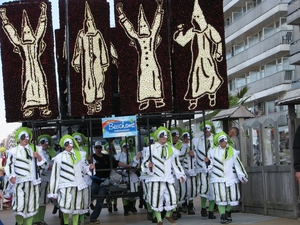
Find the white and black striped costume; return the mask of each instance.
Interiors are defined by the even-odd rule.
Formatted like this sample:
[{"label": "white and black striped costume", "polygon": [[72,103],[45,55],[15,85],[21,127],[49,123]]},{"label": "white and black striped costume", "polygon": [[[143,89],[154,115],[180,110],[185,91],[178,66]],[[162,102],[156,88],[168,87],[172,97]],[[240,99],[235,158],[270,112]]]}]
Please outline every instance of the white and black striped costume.
[{"label": "white and black striped costume", "polygon": [[81,157],[80,161],[76,162],[76,159],[72,158],[76,155],[73,150],[69,152],[65,150],[57,155],[54,159],[54,162],[51,175],[50,186],[50,191],[48,195],[49,198],[54,198],[58,200],[58,203],[62,212],[68,214],[84,214],[88,212],[88,209],[84,208],[84,193],[83,189],[88,187],[87,181],[86,183],[83,175],[90,174],[89,166],[86,162],[85,153],[79,150]]},{"label": "white and black striped costume", "polygon": [[206,163],[205,165],[204,160],[205,156],[206,158],[205,145],[208,145],[207,151],[209,152],[212,149],[213,145],[213,135],[212,133],[209,137],[205,139],[203,134],[198,138],[194,138],[193,141],[193,145],[195,146],[196,158],[196,172],[198,173],[198,177],[199,195],[211,201],[213,200],[213,197],[212,188],[209,184],[209,175],[207,172]]},{"label": "white and black striped costume", "polygon": [[[248,177],[247,173],[238,156],[239,152],[230,146],[223,149],[219,146],[208,151],[208,156],[210,160],[210,164],[208,168],[210,175],[210,181],[213,187],[214,199],[217,205],[228,205],[235,206],[239,204],[240,192],[238,183],[244,179],[246,182]],[[226,151],[231,151],[226,153],[228,155],[225,159]]]},{"label": "white and black striped costume", "polygon": [[51,174],[51,170],[49,170],[49,167],[53,165],[53,161],[48,149],[47,150],[43,150],[43,154],[46,162],[44,167],[40,170],[41,183],[40,194],[39,203],[40,201],[40,206],[44,206],[50,202],[49,197],[48,199],[47,195],[49,191],[49,186]]},{"label": "white and black striped costume", "polygon": [[[181,183],[180,180],[176,179],[175,180],[175,186],[177,195],[177,199],[178,203],[182,204],[187,198],[187,194],[188,189],[187,186],[187,182]],[[178,141],[174,147],[179,150],[180,154],[179,155],[179,159],[181,164],[183,168],[184,159],[186,156],[188,150],[187,145],[183,143],[180,141]]]},{"label": "white and black striped costume", "polygon": [[[91,202],[91,188],[92,180],[89,174],[85,174],[84,176],[84,180],[87,185],[87,187],[83,189],[84,200],[83,207],[84,209],[89,210],[89,206]],[[90,164],[88,163],[86,155],[87,155],[86,151],[80,145],[80,151],[82,159],[84,159],[86,165]]]},{"label": "white and black striped costume", "polygon": [[[147,179],[149,175],[148,175],[142,171],[141,170],[141,174],[139,178],[143,189],[143,199],[148,203],[149,203],[148,196],[148,186],[146,182],[145,182]],[[147,147],[144,147],[142,151],[142,162],[145,157],[146,151],[147,151]]]},{"label": "white and black striped costume", "polygon": [[[157,142],[157,143],[150,145],[151,153],[151,159],[150,156],[149,146],[146,150],[145,157],[142,164],[142,172],[148,175],[145,181],[148,186],[148,197],[147,197],[152,209],[159,212],[164,211],[162,210],[170,211],[177,207],[177,200],[175,189],[175,179],[186,178],[184,171],[181,165],[178,157],[180,152],[172,146],[167,144],[164,145],[166,149],[166,154],[167,155],[163,156],[162,145]],[[154,166],[151,171],[148,167],[148,163],[152,160]]]},{"label": "white and black striped costume", "polygon": [[14,177],[16,178],[16,182],[14,186],[13,198],[12,205],[12,209],[15,215],[20,215],[24,218],[30,217],[36,214],[38,210],[39,206],[40,184],[41,180],[38,176],[37,170],[37,166],[41,166],[45,163],[45,159],[43,156],[42,147],[35,147],[42,159],[39,163],[33,156],[33,146],[27,145],[24,147],[19,145],[7,151],[7,162],[5,168],[5,173],[9,180]]},{"label": "white and black striped costume", "polygon": [[185,183],[186,183],[187,191],[186,200],[189,201],[194,199],[198,195],[199,191],[199,182],[198,180],[199,178],[196,171],[196,158],[197,156],[195,152],[194,154],[195,156],[193,157],[189,156],[188,152],[190,149],[190,144],[184,143],[183,142],[182,148],[184,148],[186,149],[186,153],[184,158],[183,159],[182,165],[184,169],[187,179]]}]

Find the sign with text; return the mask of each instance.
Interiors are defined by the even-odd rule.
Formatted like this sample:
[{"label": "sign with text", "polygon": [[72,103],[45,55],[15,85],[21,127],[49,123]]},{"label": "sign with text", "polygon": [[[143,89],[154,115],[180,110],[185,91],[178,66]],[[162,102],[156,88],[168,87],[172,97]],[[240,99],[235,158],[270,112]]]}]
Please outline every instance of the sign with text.
[{"label": "sign with text", "polygon": [[103,138],[119,137],[124,136],[136,136],[137,134],[137,121],[136,116],[128,116],[124,117],[116,117],[106,118],[102,118],[102,124]]}]

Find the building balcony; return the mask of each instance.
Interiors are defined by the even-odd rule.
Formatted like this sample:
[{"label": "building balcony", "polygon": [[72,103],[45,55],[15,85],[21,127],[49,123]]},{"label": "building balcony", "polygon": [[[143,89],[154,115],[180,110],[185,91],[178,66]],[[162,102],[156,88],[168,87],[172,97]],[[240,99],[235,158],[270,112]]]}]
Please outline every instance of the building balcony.
[{"label": "building balcony", "polygon": [[300,0],[293,0],[295,1],[291,1],[288,5],[288,9],[287,24],[292,25],[300,25]]},{"label": "building balcony", "polygon": [[285,40],[287,32],[291,31],[280,31],[276,33],[258,43],[235,55],[227,60],[227,73],[228,77],[233,78],[247,72],[252,69],[254,69],[263,65],[264,65],[272,60],[290,55],[290,44],[293,40]]},{"label": "building balcony", "polygon": [[[262,98],[271,95],[286,91],[290,89],[293,81],[294,79],[294,75],[295,71],[293,70],[284,70],[282,71],[281,71],[253,82],[246,85],[248,88],[247,96],[252,96],[251,98],[255,99],[256,98]],[[237,91],[244,87],[241,87],[237,89],[229,92],[233,95],[235,95]]]},{"label": "building balcony", "polygon": [[290,52],[289,63],[292,65],[300,65],[300,39],[294,42],[290,45]]},{"label": "building balcony", "polygon": [[[261,3],[240,17],[235,21],[232,15],[232,23],[225,28],[225,40],[226,44],[231,45],[235,44],[240,43],[246,39],[247,37],[259,32],[264,27],[269,26],[273,21],[274,23],[274,18],[286,17],[287,13],[287,8],[289,0],[268,0]],[[233,15],[236,12],[232,12]],[[226,19],[225,15],[224,16]]]},{"label": "building balcony", "polygon": [[235,10],[241,8],[245,5],[246,0],[223,0],[223,7],[224,15],[226,15],[226,16],[233,11],[237,11]]}]

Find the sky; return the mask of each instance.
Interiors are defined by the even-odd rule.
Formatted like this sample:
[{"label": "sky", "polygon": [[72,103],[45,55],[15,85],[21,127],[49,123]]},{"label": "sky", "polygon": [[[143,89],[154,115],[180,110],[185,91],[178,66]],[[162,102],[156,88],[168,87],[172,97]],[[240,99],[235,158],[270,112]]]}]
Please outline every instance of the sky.
[{"label": "sky", "polygon": [[[21,126],[21,123],[7,123],[6,121],[5,108],[4,100],[3,85],[2,66],[2,62],[0,59],[0,142],[10,134],[17,128]],[[54,30],[59,28],[59,24],[58,17],[59,19],[58,6],[58,0],[49,0],[52,4],[52,8],[53,26]],[[4,2],[13,2],[10,0],[0,0],[0,1],[1,6]],[[111,24],[113,27],[114,21],[114,16],[111,16]],[[110,6],[111,12],[113,8],[113,4],[110,4]],[[111,0],[107,0],[107,2],[114,2]],[[2,29],[1,26],[0,29]]]}]

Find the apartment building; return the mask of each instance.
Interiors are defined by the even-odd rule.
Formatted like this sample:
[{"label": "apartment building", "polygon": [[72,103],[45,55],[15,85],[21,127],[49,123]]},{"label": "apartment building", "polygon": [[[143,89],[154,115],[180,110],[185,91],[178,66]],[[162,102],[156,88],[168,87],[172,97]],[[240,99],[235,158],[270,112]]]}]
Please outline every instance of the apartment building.
[{"label": "apartment building", "polygon": [[291,84],[296,79],[295,66],[289,63],[290,45],[293,41],[293,25],[289,25],[286,18],[289,0],[224,0],[224,12],[225,26],[228,85],[229,91],[233,94],[242,87],[246,86],[250,89],[246,95],[251,96],[247,103],[248,108],[256,115],[265,114],[269,114],[286,110],[286,107],[279,107],[275,106],[275,102],[282,94],[291,89]]}]

